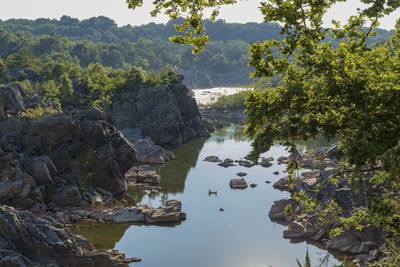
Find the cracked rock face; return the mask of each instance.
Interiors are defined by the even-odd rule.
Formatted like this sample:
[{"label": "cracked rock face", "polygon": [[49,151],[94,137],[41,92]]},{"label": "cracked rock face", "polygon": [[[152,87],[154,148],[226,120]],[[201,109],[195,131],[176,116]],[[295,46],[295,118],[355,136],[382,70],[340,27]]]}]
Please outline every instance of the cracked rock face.
[{"label": "cracked rock face", "polygon": [[[113,101],[112,109],[108,114],[116,127],[123,130],[127,138],[134,143],[138,140],[132,140],[139,137],[137,134],[133,134],[132,129],[139,128],[144,136],[150,137],[156,144],[169,149],[174,148],[194,138],[210,136],[206,130],[206,125],[197,107],[196,100],[192,97],[188,88],[181,82],[158,88],[142,88],[124,94],[119,98]],[[151,154],[150,157],[155,157]]]},{"label": "cracked rock face", "polygon": [[135,148],[110,124],[101,120],[87,120],[89,119],[101,119],[105,115],[99,110],[92,107],[87,110],[73,114],[72,118],[59,114],[36,120],[27,120],[23,121],[11,120],[0,122],[0,203],[24,209],[28,209],[37,204],[55,202],[59,207],[79,205],[83,198],[82,190],[87,190],[91,187],[115,197],[125,192],[127,188],[126,180],[124,175],[137,160]]},{"label": "cracked rock face", "polygon": [[32,213],[28,211],[19,211],[10,207],[0,206],[0,266],[94,266],[128,266],[129,259],[125,259],[123,253],[109,253],[105,251],[95,250],[89,242],[81,237],[75,236],[50,217],[37,217]]}]

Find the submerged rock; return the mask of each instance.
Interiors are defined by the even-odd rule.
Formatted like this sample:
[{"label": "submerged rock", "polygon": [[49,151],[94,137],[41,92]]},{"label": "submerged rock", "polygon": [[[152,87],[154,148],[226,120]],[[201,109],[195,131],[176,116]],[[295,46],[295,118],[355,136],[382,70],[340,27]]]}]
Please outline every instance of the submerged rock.
[{"label": "submerged rock", "polygon": [[236,174],[237,176],[242,177],[247,175],[247,173],[241,172],[240,172]]}]

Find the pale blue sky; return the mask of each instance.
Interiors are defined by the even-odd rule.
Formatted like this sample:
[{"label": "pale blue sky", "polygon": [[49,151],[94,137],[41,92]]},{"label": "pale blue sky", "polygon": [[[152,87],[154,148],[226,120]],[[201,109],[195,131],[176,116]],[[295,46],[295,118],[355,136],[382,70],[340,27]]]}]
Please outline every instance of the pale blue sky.
[{"label": "pale blue sky", "polygon": [[[145,24],[150,22],[163,23],[169,19],[163,15],[157,18],[152,18],[149,14],[151,7],[152,0],[144,0],[145,3],[143,7],[134,11],[128,9],[124,0],[0,0],[0,19],[19,18],[35,19],[43,17],[48,18],[60,18],[63,14],[81,19],[102,15],[112,18],[121,26],[126,24],[137,25]],[[224,19],[228,22],[262,22],[262,16],[258,9],[260,0],[245,0],[235,6],[225,7],[221,8],[221,14],[220,18]],[[354,14],[357,5],[359,5],[359,0],[348,0],[347,3],[341,3],[328,13],[325,18],[326,26],[330,26],[331,19],[335,19],[345,21],[350,15]],[[393,29],[395,24],[396,19],[400,17],[400,9],[392,15],[381,20],[381,28],[389,29]]]}]

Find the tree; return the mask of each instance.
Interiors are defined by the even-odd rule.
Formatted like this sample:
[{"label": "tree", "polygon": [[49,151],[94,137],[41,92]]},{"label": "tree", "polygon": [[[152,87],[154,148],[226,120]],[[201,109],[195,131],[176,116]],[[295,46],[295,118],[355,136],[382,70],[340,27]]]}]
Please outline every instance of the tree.
[{"label": "tree", "polygon": [[[261,4],[261,9],[265,22],[280,22],[282,26],[283,42],[275,39],[252,43],[250,50],[251,56],[249,64],[254,67],[253,77],[271,77],[278,74],[284,76],[284,84],[276,89],[252,92],[246,102],[248,119],[246,131],[253,140],[253,157],[267,151],[277,140],[280,144],[294,149],[296,141],[312,139],[319,135],[330,137],[339,136],[339,155],[345,161],[344,171],[352,173],[355,180],[361,185],[368,178],[362,173],[374,171],[376,175],[367,182],[374,184],[376,193],[368,193],[366,211],[357,211],[351,216],[342,220],[349,227],[366,222],[382,227],[383,232],[389,236],[400,235],[400,105],[400,72],[399,41],[400,19],[397,24],[395,34],[391,41],[391,49],[387,42],[371,47],[367,40],[375,35],[379,19],[400,7],[400,1],[382,0],[362,0],[367,6],[349,19],[348,23],[342,27],[336,21],[334,29],[329,30],[322,27],[324,14],[335,4],[346,0],[270,0]],[[216,8],[222,5],[235,3],[238,1],[183,1],[164,0],[155,2],[154,16],[162,11],[173,18],[187,12],[186,20],[195,32],[202,28],[201,20],[204,9],[210,7]],[[206,42],[194,42],[190,38],[172,39],[178,43],[188,43],[194,46],[194,52],[200,51]],[[191,37],[191,30],[187,24],[176,28],[186,33],[186,37]],[[131,8],[142,5],[142,0],[127,0]],[[394,259],[390,266],[398,266],[398,259]],[[397,249],[400,245],[397,239]]]},{"label": "tree", "polygon": [[30,50],[30,49],[26,47],[22,47],[19,51],[20,52],[10,55],[7,59],[7,65],[11,67],[18,68],[29,68],[33,66],[34,62],[34,58],[33,54]]},{"label": "tree", "polygon": [[72,100],[73,93],[74,91],[73,87],[72,82],[67,73],[63,73],[60,78],[60,83],[58,87],[59,87],[60,94],[62,102],[68,102]]},{"label": "tree", "polygon": [[10,77],[10,75],[7,68],[5,63],[4,62],[2,58],[0,58],[0,83],[5,83],[9,81]]},{"label": "tree", "polygon": [[90,64],[85,75],[87,76],[88,84],[90,90],[89,95],[89,100],[91,105],[98,107],[104,110],[106,110],[110,107],[111,103],[111,98],[113,94],[113,91],[115,88],[112,81],[108,76],[107,70],[101,64],[98,63],[94,64]]}]

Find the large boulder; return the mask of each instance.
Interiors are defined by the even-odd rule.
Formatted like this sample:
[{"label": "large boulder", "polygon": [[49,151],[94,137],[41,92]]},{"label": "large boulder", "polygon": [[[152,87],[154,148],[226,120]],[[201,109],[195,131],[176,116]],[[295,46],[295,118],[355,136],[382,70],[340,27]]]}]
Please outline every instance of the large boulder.
[{"label": "large boulder", "polygon": [[[24,101],[23,99],[24,95],[23,91],[19,85],[9,85],[5,86],[0,86],[0,112],[6,112],[12,114],[16,114],[21,111],[25,111],[25,106]],[[1,120],[1,116],[3,116],[6,114],[0,114],[0,119]]]},{"label": "large boulder", "polygon": [[[206,125],[201,116],[196,103],[189,90],[182,82],[166,86],[162,86],[159,88],[142,88],[125,93],[121,96],[113,100],[112,110],[108,114],[116,127],[130,134],[129,129],[135,129],[139,128],[142,132],[143,136],[149,136],[158,145],[168,148],[174,148],[194,138],[209,136],[206,130]],[[133,142],[138,141],[132,139],[138,135],[128,134],[125,136]]]},{"label": "large boulder", "polygon": [[310,223],[305,220],[306,221],[293,221],[289,223],[288,228],[288,229],[283,232],[283,237],[289,239],[306,239],[310,238],[316,234],[317,232],[314,228],[311,223]]},{"label": "large boulder", "polygon": [[151,140],[147,139],[141,139],[134,142],[135,149],[137,150],[137,159],[138,161],[143,163],[158,164],[163,164],[171,160],[175,159],[175,158],[172,152],[160,146],[154,144]]},{"label": "large boulder", "polygon": [[243,178],[237,178],[235,179],[231,179],[230,183],[229,184],[232,189],[246,189],[248,186],[246,180]]},{"label": "large boulder", "polygon": [[366,231],[355,231],[349,230],[337,236],[332,238],[328,241],[326,245],[328,249],[336,250],[347,253],[354,254],[368,254],[372,250],[377,249],[382,240],[379,235],[378,231],[372,231],[374,230]]},{"label": "large boulder", "polygon": [[137,183],[137,182],[141,183],[158,184],[159,184],[161,180],[161,176],[158,173],[156,169],[147,165],[142,165],[138,166],[135,166],[130,169],[125,175],[125,176],[129,182]]},{"label": "large boulder", "polygon": [[271,208],[269,212],[269,216],[272,221],[284,221],[289,222],[291,221],[291,217],[290,215],[285,213],[285,210],[288,205],[291,205],[293,210],[296,207],[297,203],[294,199],[280,199],[282,200],[275,201]]}]

